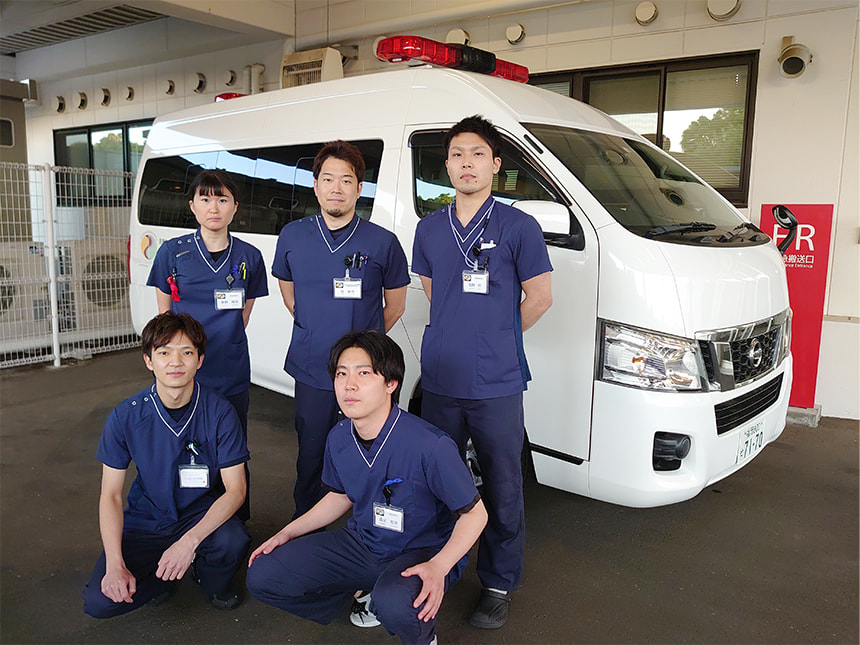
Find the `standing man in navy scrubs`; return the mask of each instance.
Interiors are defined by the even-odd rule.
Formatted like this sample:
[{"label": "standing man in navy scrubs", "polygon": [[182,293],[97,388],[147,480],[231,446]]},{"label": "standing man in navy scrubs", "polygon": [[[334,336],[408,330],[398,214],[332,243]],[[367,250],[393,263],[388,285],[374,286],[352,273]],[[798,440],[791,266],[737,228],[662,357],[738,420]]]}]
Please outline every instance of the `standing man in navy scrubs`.
[{"label": "standing man in navy scrubs", "polygon": [[[110,618],[133,610],[150,601],[163,602],[171,593],[176,583],[191,568],[193,577],[208,595],[211,604],[220,610],[238,607],[241,598],[228,586],[247,553],[250,537],[243,522],[235,515],[245,496],[245,474],[243,466],[249,457],[244,435],[235,410],[221,396],[194,380],[206,351],[206,336],[202,326],[188,314],[165,313],[155,316],[142,330],[143,359],[156,380],[152,386],[120,403],[108,417],[97,451],[97,459],[103,463],[98,517],[104,550],[83,593],[85,613],[97,618]],[[125,512],[122,499],[127,470],[133,460],[138,472],[129,492]],[[214,491],[212,484],[220,473],[224,492]]]},{"label": "standing man in navy scrubs", "polygon": [[530,377],[523,347],[523,335],[551,306],[551,266],[542,232],[536,220],[520,211],[496,201],[491,195],[491,184],[501,165],[501,136],[490,122],[476,115],[458,122],[445,136],[447,173],[456,192],[456,202],[420,220],[415,235],[412,270],[419,275],[430,304],[430,322],[424,332],[421,350],[423,418],[452,435],[463,456],[470,436],[480,463],[489,522],[480,540],[477,567],[483,589],[470,623],[477,627],[491,629],[503,626],[507,618],[511,594],[520,584],[524,547],[524,514],[521,461],[524,438],[523,392]]},{"label": "standing man in navy scrubs", "polygon": [[388,332],[404,312],[407,286],[410,281],[405,253],[392,232],[356,216],[355,207],[361,192],[366,163],[355,145],[339,140],[324,145],[313,161],[314,191],[321,209],[319,214],[289,223],[280,232],[271,272],[278,280],[284,303],[294,319],[292,336],[284,368],[295,380],[295,425],[298,437],[297,479],[294,491],[295,518],[305,513],[321,499],[321,476],[326,437],[338,419],[338,404],[326,369],[331,345],[346,332],[370,329]]},{"label": "standing man in navy scrubs", "polygon": [[[341,408],[347,417],[332,429],[327,440],[323,477],[328,493],[309,512],[288,524],[251,554],[247,578],[248,589],[260,601],[326,625],[341,613],[356,588],[373,590],[370,607],[384,627],[404,643],[435,644],[435,621],[445,593],[457,582],[467,564],[467,554],[486,524],[487,512],[451,437],[398,407],[397,402],[405,368],[402,351],[393,340],[376,330],[348,333],[332,347],[328,367]],[[347,527],[322,533],[312,533],[352,510]]]},{"label": "standing man in navy scrubs", "polygon": [[[250,381],[250,363],[247,337],[245,332],[256,298],[268,295],[266,272],[261,253],[256,247],[229,234],[228,229],[238,208],[238,189],[234,180],[223,170],[200,171],[191,185],[189,206],[199,225],[197,231],[168,240],[158,249],[147,284],[155,287],[159,314],[168,311],[189,313],[204,326],[208,340],[208,358],[196,377],[201,383],[223,395],[236,408],[246,439]],[[250,504],[247,498],[239,512],[244,521],[250,518]]]}]

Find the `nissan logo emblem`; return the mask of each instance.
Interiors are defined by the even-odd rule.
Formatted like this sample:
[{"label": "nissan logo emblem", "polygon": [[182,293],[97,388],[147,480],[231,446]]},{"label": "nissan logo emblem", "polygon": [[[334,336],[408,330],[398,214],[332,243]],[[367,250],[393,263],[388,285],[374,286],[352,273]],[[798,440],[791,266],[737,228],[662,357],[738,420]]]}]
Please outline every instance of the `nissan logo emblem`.
[{"label": "nissan logo emblem", "polygon": [[760,366],[763,359],[763,350],[760,343],[757,339],[753,339],[750,345],[746,356],[748,364],[753,368],[757,368]]}]

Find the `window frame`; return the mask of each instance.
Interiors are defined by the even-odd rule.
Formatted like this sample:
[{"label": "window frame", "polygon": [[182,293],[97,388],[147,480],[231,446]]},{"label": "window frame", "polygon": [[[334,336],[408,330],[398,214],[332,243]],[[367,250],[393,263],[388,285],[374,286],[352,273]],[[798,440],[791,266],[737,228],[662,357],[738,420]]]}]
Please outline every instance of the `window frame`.
[{"label": "window frame", "polygon": [[737,188],[714,188],[737,208],[748,207],[756,94],[760,51],[755,50],[710,56],[654,61],[625,65],[616,65],[531,75],[528,84],[541,85],[556,82],[568,82],[569,97],[588,103],[588,83],[593,80],[658,74],[659,78],[659,89],[657,106],[657,142],[662,137],[666,100],[667,77],[669,73],[737,66],[746,66],[748,71],[744,113],[743,142],[740,161],[739,184]]},{"label": "window frame", "polygon": [[[54,161],[58,167],[81,168],[87,170],[94,170],[94,152],[92,142],[92,133],[109,130],[121,130],[123,141],[122,157],[123,165],[122,172],[135,172],[131,167],[131,157],[129,131],[134,128],[152,126],[155,118],[149,118],[120,122],[101,123],[53,130]],[[56,190],[58,203],[63,206],[71,206],[130,205],[133,191],[133,180],[129,179],[123,182],[123,190],[121,195],[97,195],[94,176],[90,176],[87,183],[85,196],[69,194],[67,179],[70,173],[58,172],[56,178]],[[65,137],[71,135],[85,135],[87,144],[87,166],[71,166],[60,162],[62,152],[65,148]]]}]

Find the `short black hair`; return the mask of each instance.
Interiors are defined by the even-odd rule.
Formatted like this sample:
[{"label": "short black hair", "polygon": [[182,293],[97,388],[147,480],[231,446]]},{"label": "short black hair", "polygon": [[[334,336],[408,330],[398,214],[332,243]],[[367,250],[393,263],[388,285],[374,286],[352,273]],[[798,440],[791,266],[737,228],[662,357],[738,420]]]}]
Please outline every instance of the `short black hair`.
[{"label": "short black hair", "polygon": [[501,135],[495,126],[488,120],[479,115],[474,115],[463,119],[449,129],[444,138],[444,144],[446,155],[449,151],[451,141],[455,136],[465,133],[473,133],[478,135],[487,143],[491,150],[493,158],[501,157],[502,139]]},{"label": "short black hair", "polygon": [[157,315],[148,322],[141,333],[142,347],[143,353],[150,358],[153,350],[166,345],[179,333],[184,333],[197,350],[199,356],[204,356],[206,347],[207,338],[202,324],[187,313],[176,313],[168,311]]},{"label": "short black hair", "polygon": [[405,372],[405,363],[403,353],[398,344],[385,334],[376,330],[367,330],[348,332],[335,342],[331,349],[328,364],[328,370],[330,377],[334,381],[340,356],[346,350],[354,347],[364,350],[370,358],[373,371],[383,376],[387,382],[397,381],[398,385],[392,395],[392,400],[395,404],[399,403],[399,398]]},{"label": "short black hair", "polygon": [[325,144],[316,155],[312,165],[312,173],[315,180],[319,178],[323,163],[330,157],[342,160],[349,164],[352,168],[358,182],[363,182],[366,168],[364,159],[360,150],[354,145],[342,140],[337,140]]},{"label": "short black hair", "polygon": [[204,170],[197,174],[190,187],[189,192],[189,198],[193,200],[198,193],[204,195],[225,196],[225,188],[236,202],[239,202],[238,187],[234,179],[226,171],[219,169],[212,170]]}]

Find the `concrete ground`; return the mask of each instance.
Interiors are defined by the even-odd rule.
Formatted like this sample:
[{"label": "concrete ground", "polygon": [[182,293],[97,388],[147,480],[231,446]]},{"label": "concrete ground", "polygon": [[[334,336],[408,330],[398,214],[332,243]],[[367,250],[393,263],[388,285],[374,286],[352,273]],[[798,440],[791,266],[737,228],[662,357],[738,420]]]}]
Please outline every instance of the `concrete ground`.
[{"label": "concrete ground", "polygon": [[[473,566],[444,600],[438,629],[439,643],[858,643],[858,423],[826,417],[816,430],[792,425],[748,467],[682,504],[647,510],[628,509],[590,500],[532,483],[526,489],[527,547],[523,588],[515,594],[507,627],[494,632],[476,630],[466,623],[479,589]],[[100,550],[96,508],[101,470],[93,456],[105,417],[116,403],[151,383],[137,352],[121,352],[58,369],[40,367],[2,372],[0,563],[0,642],[14,643],[395,643],[381,628],[361,629],[351,626],[345,615],[326,628],[294,617],[249,598],[233,613],[213,610],[191,580],[183,581],[171,602],[101,622],[83,615],[79,593]],[[296,442],[292,424],[292,399],[252,387],[249,436],[253,490],[251,529],[254,547],[280,528],[291,514]]]}]

